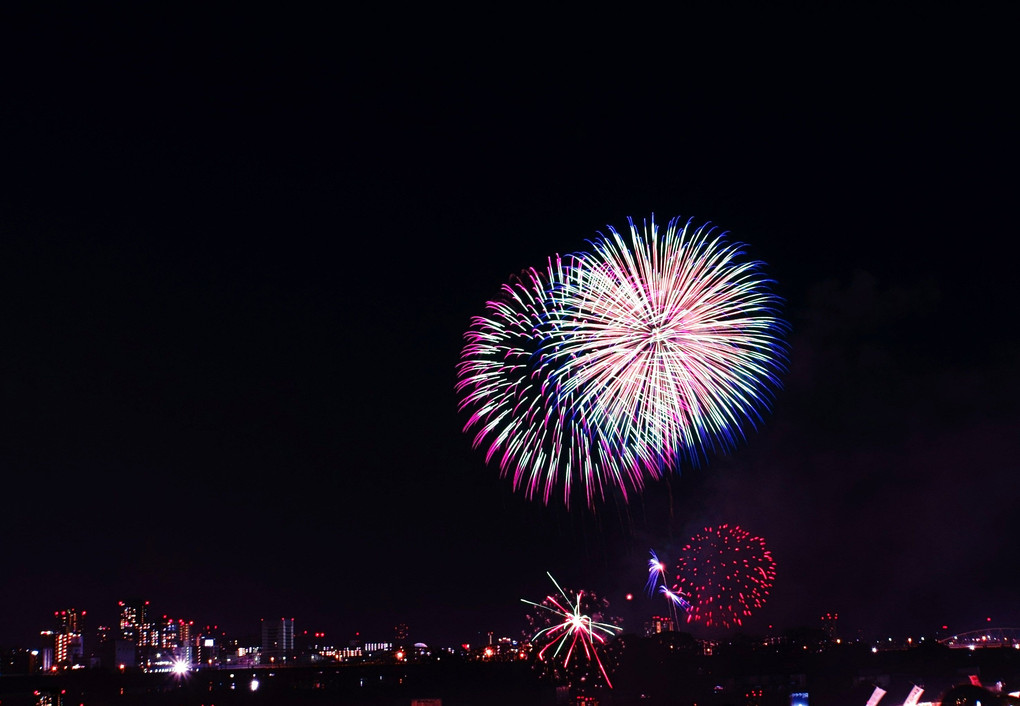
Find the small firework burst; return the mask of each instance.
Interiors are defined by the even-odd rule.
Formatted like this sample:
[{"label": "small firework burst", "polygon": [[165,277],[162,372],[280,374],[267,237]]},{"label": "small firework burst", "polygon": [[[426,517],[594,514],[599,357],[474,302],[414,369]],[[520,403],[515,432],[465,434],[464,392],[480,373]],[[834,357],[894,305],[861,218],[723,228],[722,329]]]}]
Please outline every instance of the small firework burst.
[{"label": "small firework burst", "polygon": [[562,588],[551,575],[547,574],[558,591],[539,602],[521,600],[535,609],[527,617],[531,642],[535,647],[536,660],[546,674],[557,680],[571,684],[600,679],[604,680],[607,686],[612,687],[607,668],[600,655],[613,637],[619,632],[618,619],[606,617],[609,603],[590,591],[576,591]]}]

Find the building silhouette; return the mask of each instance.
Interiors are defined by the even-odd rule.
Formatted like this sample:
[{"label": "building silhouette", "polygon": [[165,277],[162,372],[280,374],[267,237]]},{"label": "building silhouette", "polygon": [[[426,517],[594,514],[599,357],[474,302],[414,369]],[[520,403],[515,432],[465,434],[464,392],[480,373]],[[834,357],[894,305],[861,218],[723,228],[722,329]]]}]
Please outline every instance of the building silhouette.
[{"label": "building silhouette", "polygon": [[74,608],[54,612],[56,625],[53,633],[53,662],[59,667],[65,667],[83,663],[84,659],[84,618],[87,611],[80,611]]},{"label": "building silhouette", "polygon": [[278,662],[285,662],[293,658],[295,649],[294,640],[294,619],[281,618],[277,620],[269,620],[263,619],[261,624],[262,642],[261,656],[263,664]]},{"label": "building silhouette", "polygon": [[148,609],[149,601],[131,600],[119,602],[120,613],[119,632],[120,639],[132,642],[139,646],[147,646],[153,643],[153,628],[148,618]]},{"label": "building silhouette", "polygon": [[652,618],[644,624],[644,633],[646,637],[650,637],[659,634],[676,631],[676,626],[675,622],[671,617],[665,616],[652,616]]}]

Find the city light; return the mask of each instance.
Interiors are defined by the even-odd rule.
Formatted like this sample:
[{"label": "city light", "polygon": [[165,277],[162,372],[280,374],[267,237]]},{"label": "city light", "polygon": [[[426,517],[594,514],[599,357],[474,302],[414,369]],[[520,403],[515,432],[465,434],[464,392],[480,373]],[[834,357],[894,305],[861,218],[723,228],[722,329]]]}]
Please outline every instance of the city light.
[{"label": "city light", "polygon": [[[160,674],[184,688],[192,671],[209,677],[209,692],[217,690],[212,670],[221,669],[230,677],[218,684],[221,690],[244,690],[243,676],[235,683],[235,671],[262,667],[299,668],[283,677],[284,681],[303,680],[304,668],[315,668],[321,677],[325,662],[384,665],[429,664],[443,655],[443,668],[450,661],[521,663],[531,660],[540,678],[569,679],[584,688],[611,688],[615,670],[631,655],[608,644],[620,628],[607,611],[609,604],[590,593],[563,589],[550,575],[556,590],[541,603],[521,600],[535,609],[527,618],[535,644],[487,632],[487,643],[472,649],[468,642],[456,647],[430,647],[423,641],[405,647],[390,641],[362,642],[358,633],[348,648],[322,644],[325,632],[304,630],[305,644],[293,644],[293,620],[263,621],[262,646],[213,633],[214,625],[197,634],[190,629],[195,623],[162,616],[162,622],[147,621],[140,611],[123,630],[149,642],[143,646],[112,642],[111,629],[100,625],[96,653],[87,663],[66,637],[84,611],[65,610],[54,613],[60,630],[41,630],[44,648],[9,650],[0,666],[21,673],[38,673],[71,678],[71,670],[104,669],[140,675]],[[986,627],[933,640],[914,636],[884,636],[868,645],[869,658],[858,666],[869,669],[872,662],[886,665],[887,655],[935,643],[932,650],[959,650],[974,670],[987,647],[1020,649],[1020,629]],[[711,658],[715,649],[726,643],[683,638],[677,630],[675,618],[652,615],[644,625],[645,650],[663,664],[676,652]],[[768,624],[769,635],[745,646],[752,651],[764,650],[798,660],[799,656],[862,642],[834,636],[836,615],[827,613],[820,618],[825,640],[815,641],[778,633],[776,625]],[[381,689],[401,685],[406,677],[396,673],[392,681],[383,672],[353,679],[352,687],[378,681]],[[650,565],[655,587],[673,605],[689,608],[686,598],[661,584],[658,566]],[[808,706],[807,682],[802,674],[791,686],[789,706]],[[760,703],[771,690],[748,684],[747,703]],[[927,706],[933,702],[919,700],[921,686],[911,692],[915,701],[897,701],[904,706]],[[261,681],[254,671],[247,671],[250,692],[261,691]],[[328,680],[315,677],[316,690],[340,688]],[[633,635],[613,643],[618,648],[639,644]],[[1005,693],[1006,684],[983,687],[994,693]],[[630,667],[621,671],[623,682],[636,677]],[[628,601],[642,598],[639,594],[621,593]],[[280,677],[283,672],[265,671],[263,677]],[[730,692],[733,686],[719,686],[714,693]],[[853,661],[853,652],[842,652]],[[578,703],[590,703],[579,695]]]}]

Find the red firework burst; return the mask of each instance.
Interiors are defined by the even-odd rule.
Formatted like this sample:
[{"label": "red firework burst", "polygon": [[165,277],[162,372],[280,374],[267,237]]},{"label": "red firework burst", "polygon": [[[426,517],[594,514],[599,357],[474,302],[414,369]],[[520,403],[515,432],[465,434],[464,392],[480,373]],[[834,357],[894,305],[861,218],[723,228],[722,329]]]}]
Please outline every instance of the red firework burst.
[{"label": "red firework burst", "polygon": [[687,623],[699,622],[707,626],[730,628],[742,625],[742,621],[764,605],[775,578],[775,563],[762,538],[753,536],[738,526],[722,525],[717,527],[707,527],[700,533],[691,538],[681,551],[676,570],[677,574],[673,592],[684,596],[690,603],[687,613]]}]

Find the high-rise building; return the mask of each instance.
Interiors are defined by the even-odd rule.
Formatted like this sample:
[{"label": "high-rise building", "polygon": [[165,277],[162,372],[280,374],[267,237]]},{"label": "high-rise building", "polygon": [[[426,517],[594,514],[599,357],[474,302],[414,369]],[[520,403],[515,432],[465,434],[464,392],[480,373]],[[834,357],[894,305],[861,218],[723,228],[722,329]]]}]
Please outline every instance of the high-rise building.
[{"label": "high-rise building", "polygon": [[196,659],[195,646],[194,625],[194,621],[178,620],[177,629],[177,633],[179,642],[178,653],[180,658],[185,660],[189,663],[193,663]]},{"label": "high-rise building", "polygon": [[262,620],[261,628],[262,636],[262,662],[265,663],[286,661],[294,656],[294,619],[282,618],[278,620]]},{"label": "high-rise building", "polygon": [[180,645],[179,628],[179,621],[175,620],[164,614],[159,626],[159,634],[158,647],[165,649],[171,649],[176,648]]},{"label": "high-rise building", "polygon": [[84,656],[84,619],[86,612],[72,608],[54,612],[55,622],[55,631],[46,631],[52,635],[54,664],[64,667],[82,663]]},{"label": "high-rise building", "polygon": [[55,633],[53,637],[54,639],[54,660],[56,664],[66,666],[70,664],[70,636],[63,633]]},{"label": "high-rise building", "polygon": [[55,611],[54,615],[57,621],[59,631],[69,634],[84,634],[84,617],[87,611],[79,611],[76,609],[72,608],[60,611]]},{"label": "high-rise building", "polygon": [[822,629],[829,641],[836,641],[838,637],[838,613],[833,612],[829,613],[826,613],[821,616]]},{"label": "high-rise building", "polygon": [[148,601],[132,600],[132,601],[119,601],[120,615],[120,638],[133,642],[140,646],[147,646],[153,643],[153,628],[148,619]]}]

